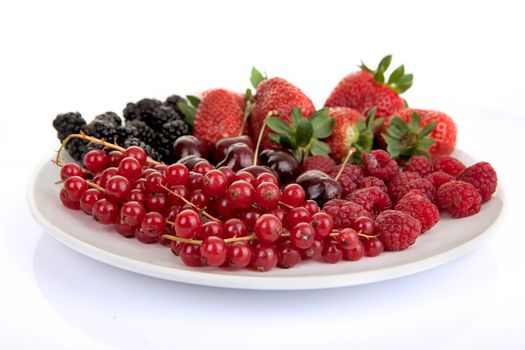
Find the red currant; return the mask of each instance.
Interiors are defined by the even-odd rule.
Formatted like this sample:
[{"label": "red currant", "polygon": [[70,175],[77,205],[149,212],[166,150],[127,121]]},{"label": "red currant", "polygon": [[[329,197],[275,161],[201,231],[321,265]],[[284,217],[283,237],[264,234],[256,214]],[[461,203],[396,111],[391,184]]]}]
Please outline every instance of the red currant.
[{"label": "red currant", "polygon": [[217,169],[220,170],[226,177],[228,185],[236,180],[236,176],[233,170],[229,167],[225,166],[222,166]]},{"label": "red currant", "polygon": [[[132,182],[132,189],[137,189],[143,192],[147,192],[146,184],[146,180],[142,178],[140,178]],[[121,175],[120,173],[119,175]]]},{"label": "red currant", "polygon": [[179,242],[175,241],[171,241],[170,249],[174,255],[179,256],[180,253],[183,247],[184,243]]},{"label": "red currant", "polygon": [[256,221],[263,213],[261,209],[253,207],[251,207],[247,209],[240,212],[238,216],[245,224],[247,229],[250,231],[253,231]]},{"label": "red currant", "polygon": [[250,173],[246,171],[242,171],[242,170],[236,173],[236,181],[244,181],[248,183],[253,187],[255,188],[257,186],[257,182],[256,179],[253,174]]},{"label": "red currant", "polygon": [[358,245],[351,249],[343,249],[343,257],[345,260],[356,261],[361,259],[364,255],[364,246],[362,242],[359,242]]},{"label": "red currant", "polygon": [[299,263],[301,259],[301,255],[299,251],[291,245],[293,244],[288,241],[282,243],[277,246],[278,256],[278,263],[279,267],[284,268],[290,268],[294,267],[298,263]]},{"label": "red currant", "polygon": [[167,183],[171,185],[186,185],[189,179],[190,173],[188,169],[184,164],[176,163],[169,166],[166,170],[165,178]]},{"label": "red currant", "polygon": [[138,226],[141,224],[144,217],[146,213],[146,209],[142,204],[138,202],[131,201],[122,205],[120,212],[120,219],[121,223],[131,226]]},{"label": "red currant", "polygon": [[186,243],[188,244],[183,244],[182,247],[179,252],[179,255],[181,259],[186,265],[194,267],[202,266],[202,261],[199,246]]},{"label": "red currant", "polygon": [[382,242],[378,239],[366,239],[363,241],[364,251],[366,256],[370,257],[374,257],[379,255],[383,252],[384,248]]},{"label": "red currant", "polygon": [[312,200],[307,200],[301,205],[309,211],[312,216],[320,211],[320,209],[316,201]]},{"label": "red currant", "polygon": [[195,190],[191,195],[190,197],[190,201],[199,208],[203,209],[207,207],[210,203],[210,197],[203,192],[203,190]]},{"label": "red currant", "polygon": [[285,203],[294,207],[296,207],[302,204],[305,199],[305,192],[303,188],[299,185],[297,184],[288,184],[284,189],[282,193],[282,201]]},{"label": "red currant", "polygon": [[273,245],[268,245],[262,244],[255,247],[252,260],[252,264],[255,269],[261,272],[268,271],[272,269],[277,265],[278,261],[278,253],[276,247]]},{"label": "red currant", "polygon": [[82,177],[76,176],[72,176],[67,178],[64,182],[64,188],[63,186],[64,193],[69,200],[73,201],[79,201],[82,195],[88,188],[86,181]]},{"label": "red currant", "polygon": [[276,184],[268,182],[262,182],[257,188],[255,192],[254,198],[256,203],[262,208],[267,209],[275,208],[278,204],[281,198],[281,195],[279,187]]},{"label": "red currant", "polygon": [[146,179],[150,174],[158,172],[153,168],[147,168],[143,169],[140,177],[144,179]]},{"label": "red currant", "polygon": [[177,217],[175,223],[175,231],[178,236],[185,238],[191,238],[200,231],[202,224],[202,220],[199,214],[193,210],[187,209],[180,212]]},{"label": "red currant", "polygon": [[149,211],[156,211],[161,213],[165,213],[169,210],[170,202],[168,198],[164,193],[160,192],[151,192],[146,195],[145,198],[144,204],[148,212]]},{"label": "red currant", "polygon": [[62,189],[59,196],[61,201],[64,206],[70,209],[76,210],[80,209],[80,202],[78,201],[74,201],[68,198],[66,194],[64,189]]},{"label": "red currant", "polygon": [[312,259],[315,258],[319,258],[322,256],[322,252],[324,248],[324,241],[323,241],[319,239],[315,239],[312,244],[308,249],[301,251],[301,255],[304,260]]},{"label": "red currant", "polygon": [[168,198],[169,200],[172,205],[184,205],[184,201],[180,198],[190,199],[190,193],[187,187],[183,185],[176,185],[170,187],[170,191],[168,194]]},{"label": "red currant", "polygon": [[140,177],[142,173],[142,167],[140,163],[137,159],[130,157],[124,157],[121,161],[118,167],[118,174],[125,177],[131,181],[134,181]]},{"label": "red currant", "polygon": [[72,176],[75,176],[84,177],[84,173],[82,169],[78,164],[74,163],[67,163],[61,168],[60,173],[60,177],[62,181],[64,181],[68,178]]},{"label": "red currant", "polygon": [[208,161],[204,160],[203,161],[199,161],[199,162],[195,164],[192,170],[193,172],[198,173],[204,175],[209,171],[213,169],[213,167]]},{"label": "red currant", "polygon": [[254,199],[254,195],[255,191],[252,185],[251,185],[245,181],[239,180],[241,181],[236,181],[231,184],[228,189],[228,195],[231,201],[231,205],[236,208],[241,209],[245,209],[251,206]]},{"label": "red currant", "polygon": [[311,223],[315,230],[318,237],[323,238],[328,236],[332,232],[333,226],[333,221],[332,217],[328,214],[324,212],[318,212],[312,216]]},{"label": "red currant", "polygon": [[278,180],[273,174],[264,172],[264,173],[259,174],[256,179],[256,184],[257,186],[265,182],[269,182],[279,186],[279,182]]},{"label": "red currant", "polygon": [[240,268],[248,266],[253,256],[253,252],[251,247],[248,242],[243,241],[239,241],[231,244],[228,248],[228,257],[229,265],[233,267],[238,267]]},{"label": "red currant", "polygon": [[101,192],[96,189],[92,188],[91,189],[87,189],[82,195],[80,199],[80,209],[86,213],[90,215],[92,215],[92,209],[94,204],[99,200],[104,198],[106,196]]},{"label": "red currant", "polygon": [[226,190],[228,185],[226,176],[219,170],[215,169],[207,172],[204,176],[202,182],[202,188],[205,193],[210,196],[218,196],[223,194]]},{"label": "red currant", "polygon": [[218,222],[214,221],[210,221],[203,224],[200,231],[199,232],[196,237],[198,239],[203,239],[210,236],[223,237],[223,226]]},{"label": "red currant", "polygon": [[233,218],[228,220],[224,223],[223,232],[223,238],[242,237],[247,236],[248,231],[246,226],[242,220],[235,218]]},{"label": "red currant", "polygon": [[129,180],[121,175],[116,175],[107,180],[105,188],[106,192],[106,196],[111,200],[118,202],[125,200],[131,190],[131,184]]},{"label": "red currant", "polygon": [[342,254],[342,249],[335,243],[334,243],[329,240],[325,242],[323,250],[322,255],[325,261],[329,263],[335,263],[339,262],[342,258],[343,252]]},{"label": "red currant", "polygon": [[213,210],[219,217],[224,218],[230,218],[234,216],[235,214],[235,209],[231,202],[231,201],[228,196],[221,196],[214,201],[212,202]]},{"label": "red currant", "polygon": [[166,225],[166,221],[163,215],[157,212],[149,212],[144,215],[141,225],[141,230],[148,236],[153,238],[158,237],[163,233]]},{"label": "red currant", "polygon": [[137,146],[129,146],[125,151],[123,157],[130,157],[135,159],[139,161],[140,165],[143,166],[146,164],[147,160],[147,155],[145,151],[141,148]]},{"label": "red currant", "polygon": [[337,242],[338,242],[342,249],[352,249],[359,245],[360,243],[359,237],[357,233],[354,229],[348,228],[346,228],[341,230],[337,236]]},{"label": "red currant", "polygon": [[122,222],[122,220],[118,220],[115,224],[116,229],[117,233],[124,237],[129,238],[134,237],[135,235],[136,228],[135,226],[131,226]]},{"label": "red currant", "polygon": [[138,189],[132,189],[129,193],[126,199],[128,201],[134,201],[142,203],[146,202],[145,201],[146,196],[145,198],[144,192]]},{"label": "red currant", "polygon": [[361,216],[356,219],[351,225],[352,228],[358,232],[360,232],[367,235],[373,235],[375,230],[374,222],[372,218]]},{"label": "red currant", "polygon": [[99,200],[93,205],[92,212],[93,218],[97,221],[103,224],[109,224],[114,223],[117,217],[119,212],[118,205],[109,199],[104,198]]},{"label": "red currant", "polygon": [[299,249],[308,249],[313,243],[315,235],[315,229],[309,223],[303,222],[296,225],[290,232],[290,241],[293,247]]},{"label": "red currant", "polygon": [[107,154],[108,160],[108,167],[118,167],[121,161],[124,157],[122,152],[115,150],[113,150]]},{"label": "red currant", "polygon": [[188,186],[191,191],[197,190],[198,189],[202,189],[203,184],[203,180],[202,182],[204,176],[203,174],[191,172],[188,179]]},{"label": "red currant", "polygon": [[211,236],[204,239],[200,247],[200,253],[206,263],[211,266],[220,266],[226,261],[227,253],[228,249],[223,239],[215,236]]},{"label": "red currant", "polygon": [[146,244],[150,244],[157,243],[158,241],[158,237],[154,237],[147,235],[141,228],[137,228],[135,232],[135,238],[140,242]]},{"label": "red currant", "polygon": [[100,175],[100,179],[98,182],[100,186],[105,187],[108,180],[112,177],[118,174],[118,169],[115,167],[107,167],[109,168],[104,169]]},{"label": "red currant", "polygon": [[270,214],[274,215],[277,217],[282,221],[284,221],[285,218],[287,213],[285,209],[281,207],[277,207],[277,208],[272,209],[267,213]]},{"label": "red currant", "polygon": [[101,150],[91,150],[85,154],[83,160],[85,165],[87,169],[95,173],[102,171],[106,167],[108,163],[108,159],[105,151]]},{"label": "red currant", "polygon": [[146,178],[146,186],[149,191],[163,191],[163,187],[167,186],[166,185],[166,180],[164,176],[160,173],[155,171],[154,173],[149,174]]},{"label": "red currant", "polygon": [[309,211],[305,208],[301,207],[295,207],[297,208],[290,209],[287,214],[285,220],[287,227],[292,228],[296,226],[298,224],[302,222],[309,222],[311,218]]},{"label": "red currant", "polygon": [[168,166],[165,164],[156,164],[154,167],[155,170],[160,173],[164,176],[166,175],[167,169]]},{"label": "red currant", "polygon": [[276,216],[269,214],[264,214],[258,218],[254,227],[254,231],[259,241],[263,243],[272,243],[278,240],[283,232],[282,223]]}]

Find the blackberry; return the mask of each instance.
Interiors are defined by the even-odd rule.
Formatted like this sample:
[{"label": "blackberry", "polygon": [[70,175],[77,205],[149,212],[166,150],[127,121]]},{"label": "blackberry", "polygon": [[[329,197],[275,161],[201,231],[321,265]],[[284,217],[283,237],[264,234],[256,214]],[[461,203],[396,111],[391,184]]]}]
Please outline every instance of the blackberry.
[{"label": "blackberry", "polygon": [[168,137],[162,133],[157,133],[156,136],[155,141],[152,145],[159,154],[160,156],[160,160],[168,164],[174,163],[173,146],[173,141]]},{"label": "blackberry", "polygon": [[159,100],[146,98],[134,103],[129,102],[123,111],[123,115],[126,120],[136,120],[136,119],[145,121],[149,119],[154,110],[162,104]]},{"label": "blackberry", "polygon": [[126,121],[126,126],[129,126],[134,128],[138,131],[139,135],[136,137],[148,144],[153,144],[154,140],[156,136],[154,130],[150,127],[143,121],[139,120],[130,120]]},{"label": "blackberry", "polygon": [[178,95],[172,95],[168,97],[164,103],[164,105],[165,105],[171,108],[178,114],[181,119],[184,115],[180,109],[179,110],[178,104],[179,102],[188,103],[185,99]]},{"label": "blackberry", "polygon": [[99,120],[94,120],[87,125],[81,130],[86,134],[93,137],[110,142],[113,142],[116,135],[116,128],[112,124],[105,121]]},{"label": "blackberry", "polygon": [[80,162],[83,160],[83,157],[86,151],[86,141],[80,139],[74,138],[73,138],[66,144],[65,148],[68,153],[75,161]]},{"label": "blackberry", "polygon": [[57,115],[53,122],[53,126],[57,132],[57,136],[62,142],[69,134],[79,133],[82,128],[86,125],[86,122],[79,112],[71,112]]},{"label": "blackberry", "polygon": [[173,142],[177,139],[182,136],[191,134],[191,129],[189,125],[182,120],[173,120],[163,124],[161,132]]},{"label": "blackberry", "polygon": [[159,153],[149,145],[137,138],[130,137],[124,141],[123,146],[125,148],[132,146],[137,146],[142,148],[146,152],[148,156],[155,160],[160,160],[160,158]]},{"label": "blackberry", "polygon": [[179,119],[181,119],[179,115],[170,107],[164,105],[154,109],[152,113],[148,119],[144,120],[149,126],[156,130],[160,130],[165,123],[168,122]]},{"label": "blackberry", "polygon": [[96,118],[93,119],[107,122],[111,124],[116,128],[122,124],[122,120],[121,119],[116,113],[110,111],[105,113],[104,113],[95,117]]},{"label": "blackberry", "polygon": [[125,140],[131,137],[140,139],[140,134],[139,130],[135,127],[131,125],[121,125],[117,127],[116,132],[116,143],[120,145],[122,145]]}]

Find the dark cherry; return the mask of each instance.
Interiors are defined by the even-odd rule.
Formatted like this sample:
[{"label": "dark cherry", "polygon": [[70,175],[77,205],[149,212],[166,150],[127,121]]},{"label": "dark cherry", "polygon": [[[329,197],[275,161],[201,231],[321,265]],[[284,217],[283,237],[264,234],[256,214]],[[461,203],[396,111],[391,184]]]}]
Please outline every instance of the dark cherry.
[{"label": "dark cherry", "polygon": [[270,168],[266,166],[256,165],[251,165],[241,170],[241,171],[251,173],[256,179],[260,174],[264,173],[268,173],[273,175],[278,178],[278,175]]},{"label": "dark cherry", "polygon": [[231,137],[221,139],[214,144],[212,148],[212,153],[214,161],[217,163],[221,162],[225,158],[227,153],[230,146],[236,143],[241,143],[246,144],[249,148],[253,149],[254,146],[251,138],[245,134],[241,136]]},{"label": "dark cherry", "polygon": [[177,163],[183,164],[191,171],[196,164],[202,161],[206,161],[207,163],[207,160],[198,156],[194,155],[190,155],[188,156],[187,156],[178,160]]},{"label": "dark cherry", "polygon": [[282,151],[268,150],[264,150],[259,156],[260,165],[265,165],[272,169],[278,176],[283,184],[286,184],[294,180],[298,172],[298,164],[296,159],[289,153]]},{"label": "dark cherry", "polygon": [[331,177],[318,170],[309,170],[302,174],[297,178],[296,183],[302,186],[306,194],[306,199],[316,200],[320,207],[329,200],[340,197],[342,192],[341,185]]},{"label": "dark cherry", "polygon": [[225,158],[217,164],[217,167],[226,166],[232,168],[235,172],[239,170],[247,167],[252,165],[253,161],[254,153],[252,148],[247,145],[243,143],[235,143],[228,148]]},{"label": "dark cherry", "polygon": [[175,141],[173,145],[173,149],[174,159],[178,160],[191,155],[204,158],[207,158],[208,155],[209,145],[205,142],[192,135],[186,135],[180,137]]}]

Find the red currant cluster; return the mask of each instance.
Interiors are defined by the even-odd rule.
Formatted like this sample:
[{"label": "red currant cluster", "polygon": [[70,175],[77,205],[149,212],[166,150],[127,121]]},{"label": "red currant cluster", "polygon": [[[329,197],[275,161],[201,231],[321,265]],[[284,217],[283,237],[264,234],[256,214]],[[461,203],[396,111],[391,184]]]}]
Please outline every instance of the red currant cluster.
[{"label": "red currant cluster", "polygon": [[294,267],[301,260],[321,258],[330,263],[335,263],[341,260],[359,260],[365,253],[370,256],[378,255],[383,249],[375,243],[373,220],[367,217],[358,218],[353,226],[334,233],[332,216],[320,211],[316,201],[305,200],[305,190],[299,184],[290,184],[281,189],[278,178],[270,172],[263,172],[256,176],[246,171],[233,172],[231,168],[223,167],[216,169],[206,160],[196,163],[190,171],[186,165],[177,163],[168,166],[149,159],[143,149],[135,146],[123,150],[117,146],[109,154],[104,150],[91,150],[84,157],[85,170],[75,163],[62,164],[60,175],[63,186],[59,197],[65,206],[72,209],[80,209],[102,224],[114,224],[118,233],[125,237],[134,237],[142,243],[158,243],[167,246],[189,266],[209,265],[213,266],[252,267],[260,271],[266,271],[278,266],[284,268]]}]

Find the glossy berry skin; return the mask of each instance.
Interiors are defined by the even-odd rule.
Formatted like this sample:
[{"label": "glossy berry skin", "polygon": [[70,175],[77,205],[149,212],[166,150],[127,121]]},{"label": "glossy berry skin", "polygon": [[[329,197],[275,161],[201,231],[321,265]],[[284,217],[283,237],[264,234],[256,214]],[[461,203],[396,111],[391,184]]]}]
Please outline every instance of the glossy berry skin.
[{"label": "glossy berry skin", "polygon": [[136,226],[131,226],[122,222],[121,220],[117,220],[116,224],[115,222],[115,227],[118,234],[126,238],[131,238],[135,236],[136,228]]},{"label": "glossy berry skin", "polygon": [[368,211],[364,209],[361,205],[345,200],[335,199],[327,202],[323,207],[323,211],[330,215],[333,220],[334,229],[342,229],[347,227],[351,227],[352,224],[358,217],[363,216],[372,217],[372,214]]},{"label": "glossy berry skin", "polygon": [[105,153],[105,151],[101,150],[91,150],[85,154],[83,161],[86,168],[94,173],[100,172],[106,167],[108,163],[108,159]]},{"label": "glossy berry skin", "polygon": [[378,215],[374,223],[377,235],[379,233],[379,239],[387,251],[394,251],[403,250],[414,244],[421,232],[421,224],[418,220],[403,212],[396,210],[387,210]]},{"label": "glossy berry skin", "polygon": [[127,225],[132,226],[138,226],[141,224],[144,217],[146,213],[146,209],[142,204],[138,202],[131,201],[123,204],[120,211],[120,222]]},{"label": "glossy berry skin", "polygon": [[139,161],[140,165],[143,166],[146,164],[147,160],[147,155],[145,151],[141,148],[137,146],[129,146],[125,151],[123,156],[126,157],[130,157],[134,158]]},{"label": "glossy berry skin", "polygon": [[278,262],[278,255],[277,248],[273,245],[268,245],[263,244],[256,246],[253,253],[252,262],[253,267],[258,271],[263,272],[268,271],[276,267]]},{"label": "glossy berry skin", "polygon": [[190,192],[188,188],[186,186],[182,185],[176,185],[174,186],[170,186],[170,192],[168,192],[168,198],[171,204],[174,205],[179,205],[183,206],[184,202],[181,198],[189,199],[190,197]]},{"label": "glossy berry skin", "polygon": [[220,170],[226,177],[228,185],[229,184],[230,184],[236,180],[236,176],[234,171],[229,167],[225,166],[222,166],[217,169]]},{"label": "glossy berry skin", "polygon": [[171,241],[170,245],[170,249],[171,251],[174,255],[179,256],[181,250],[182,250],[184,243],[179,242],[175,241]]},{"label": "glossy berry skin", "polygon": [[161,191],[164,189],[162,188],[166,186],[166,180],[164,176],[159,172],[155,171],[147,176],[146,179],[146,188],[150,191]]},{"label": "glossy berry skin", "polygon": [[105,187],[108,180],[112,177],[116,175],[118,175],[118,168],[114,167],[108,167],[102,171],[100,175],[100,179],[98,184],[103,187]]},{"label": "glossy berry skin", "polygon": [[256,184],[257,186],[265,182],[269,182],[279,186],[279,181],[273,174],[269,173],[262,173],[258,175],[256,179]]},{"label": "glossy berry skin", "polygon": [[311,216],[312,216],[318,212],[320,211],[319,205],[313,200],[306,200],[302,205],[302,207],[306,208],[309,212]]},{"label": "glossy berry skin", "polygon": [[349,249],[343,248],[343,258],[344,260],[355,261],[359,260],[365,255],[364,246],[362,242],[360,242],[354,247]]},{"label": "glossy berry skin", "polygon": [[105,195],[101,192],[96,189],[92,188],[85,190],[80,199],[80,209],[89,215],[92,215],[92,209],[94,204],[99,200],[105,198]]},{"label": "glossy berry skin", "polygon": [[160,192],[151,192],[146,195],[145,198],[144,204],[148,212],[149,211],[156,211],[161,213],[165,213],[169,210],[170,204],[168,197],[164,193]]},{"label": "glossy berry skin", "polygon": [[158,237],[163,234],[166,225],[166,221],[163,215],[157,212],[149,212],[144,215],[141,225],[141,230],[148,236],[154,238]]},{"label": "glossy berry skin", "polygon": [[282,268],[291,268],[298,264],[301,260],[301,256],[300,251],[296,248],[288,241],[282,243],[277,246],[278,258],[278,266]]},{"label": "glossy berry skin", "polygon": [[325,242],[322,254],[323,259],[328,263],[332,263],[333,264],[338,262],[342,260],[343,255],[343,251],[342,250],[337,244],[332,242],[329,240]]},{"label": "glossy berry skin", "polygon": [[309,212],[306,208],[300,207],[295,207],[297,208],[290,209],[286,215],[285,220],[286,227],[292,228],[296,226],[297,224],[302,223],[306,223],[310,221],[311,217]]},{"label": "glossy berry skin", "polygon": [[240,171],[236,173],[236,181],[244,181],[248,183],[254,187],[255,189],[257,185],[257,181],[254,175],[246,171]]},{"label": "glossy berry skin", "polygon": [[260,209],[255,207],[251,207],[249,208],[244,210],[239,213],[238,216],[244,223],[249,231],[253,231],[256,221],[263,213],[264,212]]},{"label": "glossy berry skin", "polygon": [[338,243],[342,249],[351,249],[356,247],[359,243],[360,242],[359,237],[356,231],[351,228],[346,228],[342,230],[341,230],[337,236],[336,237]]},{"label": "glossy berry skin", "polygon": [[132,182],[132,189],[136,189],[141,191],[143,192],[147,192],[146,184],[146,180],[142,178],[140,178]]},{"label": "glossy berry skin", "polygon": [[63,188],[60,192],[60,193],[59,197],[63,205],[68,208],[73,210],[77,210],[80,209],[80,202],[78,201],[74,201],[68,198]]},{"label": "glossy berry skin", "polygon": [[362,242],[363,244],[364,252],[366,256],[370,257],[374,257],[379,255],[384,251],[384,247],[380,240],[378,239],[366,239]]},{"label": "glossy berry skin", "polygon": [[226,221],[223,226],[223,238],[225,238],[242,237],[247,236],[248,232],[247,228],[245,224],[242,220],[235,218],[233,218]]},{"label": "glossy berry skin", "polygon": [[300,205],[304,202],[305,198],[305,192],[303,188],[299,185],[297,184],[288,184],[283,190],[281,198],[283,202],[294,207],[296,207]]},{"label": "glossy berry skin", "polygon": [[311,219],[311,224],[315,231],[317,237],[322,238],[326,237],[332,232],[333,226],[333,220],[331,216],[324,212],[318,212],[313,215]]},{"label": "glossy berry skin", "polygon": [[118,167],[118,166],[120,162],[124,157],[123,153],[119,151],[115,150],[113,151],[112,151],[107,154],[108,160],[108,167]]},{"label": "glossy berry skin", "polygon": [[134,181],[140,177],[142,173],[142,167],[140,163],[137,159],[130,157],[124,157],[121,161],[118,167],[118,174],[125,177],[130,181]]},{"label": "glossy berry skin", "polygon": [[475,187],[481,195],[482,203],[487,202],[491,197],[495,191],[497,186],[497,175],[495,171],[491,165],[487,162],[478,162],[462,171],[457,178],[458,180],[470,183]]},{"label": "glossy berry skin", "polygon": [[191,194],[190,199],[190,201],[199,208],[203,209],[207,207],[210,203],[210,198],[209,196],[205,194],[203,190],[196,190]]},{"label": "glossy berry skin", "polygon": [[214,213],[215,213],[220,217],[224,219],[230,218],[234,216],[236,212],[236,210],[232,203],[231,199],[226,195],[218,198],[212,202],[212,206]]},{"label": "glossy berry skin", "polygon": [[226,191],[228,184],[226,176],[219,170],[216,169],[208,171],[204,176],[203,179],[202,189],[207,195],[212,196],[217,196],[222,195]]},{"label": "glossy berry skin", "polygon": [[185,265],[195,267],[202,266],[202,261],[199,246],[187,243],[182,245],[182,247],[179,252],[179,256]]},{"label": "glossy berry skin", "polygon": [[170,185],[186,185],[189,179],[190,173],[188,169],[185,165],[179,163],[175,163],[168,166],[166,170],[165,176],[166,182]]},{"label": "glossy berry skin", "polygon": [[192,191],[199,189],[202,189],[203,182],[202,182],[204,175],[198,173],[190,172],[190,175],[189,175],[187,187]]},{"label": "glossy berry skin", "polygon": [[264,214],[259,217],[256,222],[254,229],[254,231],[258,239],[262,243],[272,243],[278,240],[281,235],[283,230],[282,226],[282,222],[276,216],[269,214]]},{"label": "glossy berry skin", "polygon": [[255,201],[260,208],[268,209],[275,208],[278,204],[281,198],[280,188],[275,183],[267,182],[263,182],[257,186],[254,197]]},{"label": "glossy berry skin", "polygon": [[142,203],[145,202],[146,197],[143,191],[139,189],[132,189],[129,193],[126,199],[128,201],[133,201]]},{"label": "glossy berry skin", "polygon": [[193,210],[187,209],[180,212],[175,221],[175,231],[177,236],[184,238],[192,238],[200,230],[202,225],[202,221],[200,215]]},{"label": "glossy berry skin", "polygon": [[244,181],[240,180],[241,181],[236,181],[231,184],[228,189],[228,196],[230,200],[233,207],[240,209],[245,209],[251,206],[254,200],[255,192],[253,186],[248,183]]},{"label": "glossy berry skin", "polygon": [[313,243],[316,234],[315,230],[310,223],[303,222],[296,225],[290,232],[290,240],[292,247],[299,249],[307,249],[311,247]]},{"label": "glossy berry skin", "polygon": [[303,260],[307,260],[321,257],[324,247],[324,241],[316,238],[308,249],[304,250],[301,251],[301,256]]},{"label": "glossy berry skin", "polygon": [[228,249],[224,240],[215,236],[211,236],[204,239],[200,247],[200,253],[202,257],[206,264],[217,267],[222,265],[226,261]]},{"label": "glossy berry skin", "polygon": [[153,237],[146,234],[141,228],[137,228],[137,229],[135,232],[135,237],[140,243],[147,244],[152,244],[157,243],[159,238],[157,237]]},{"label": "glossy berry skin", "polygon": [[199,232],[196,237],[198,239],[203,239],[210,236],[223,237],[223,226],[221,223],[214,221],[210,221],[203,224],[200,231]]},{"label": "glossy berry skin", "polygon": [[153,167],[155,170],[156,171],[160,173],[161,173],[164,177],[167,171],[167,167],[169,167],[165,164],[158,164]]},{"label": "glossy berry skin", "polygon": [[61,168],[60,173],[60,179],[63,181],[72,176],[75,176],[84,177],[84,173],[82,169],[78,164],[74,163],[67,163]]},{"label": "glossy berry skin", "polygon": [[79,201],[82,195],[88,188],[86,181],[82,177],[76,176],[70,176],[64,181],[63,190],[66,197],[72,201]]},{"label": "glossy berry skin", "polygon": [[192,170],[193,172],[198,173],[204,175],[209,171],[213,169],[213,167],[209,162],[204,160],[205,161],[200,161],[196,163]]},{"label": "glossy berry skin", "polygon": [[227,257],[230,266],[235,267],[241,268],[249,265],[252,259],[253,251],[251,247],[248,242],[238,241],[240,242],[235,242],[231,244],[228,248],[228,253]]},{"label": "glossy berry skin", "polygon": [[106,196],[110,199],[117,202],[123,201],[128,195],[131,190],[131,184],[129,180],[124,177],[119,175],[115,175],[108,180],[105,187],[106,192]]},{"label": "glossy berry skin", "polygon": [[101,223],[106,225],[114,223],[119,213],[118,206],[117,204],[109,199],[104,198],[99,200],[93,205],[92,212],[93,218],[97,221]]},{"label": "glossy berry skin", "polygon": [[362,216],[363,217],[358,217],[352,224],[351,226],[354,230],[363,234],[369,235],[373,235],[375,231],[374,221],[370,217]]}]

